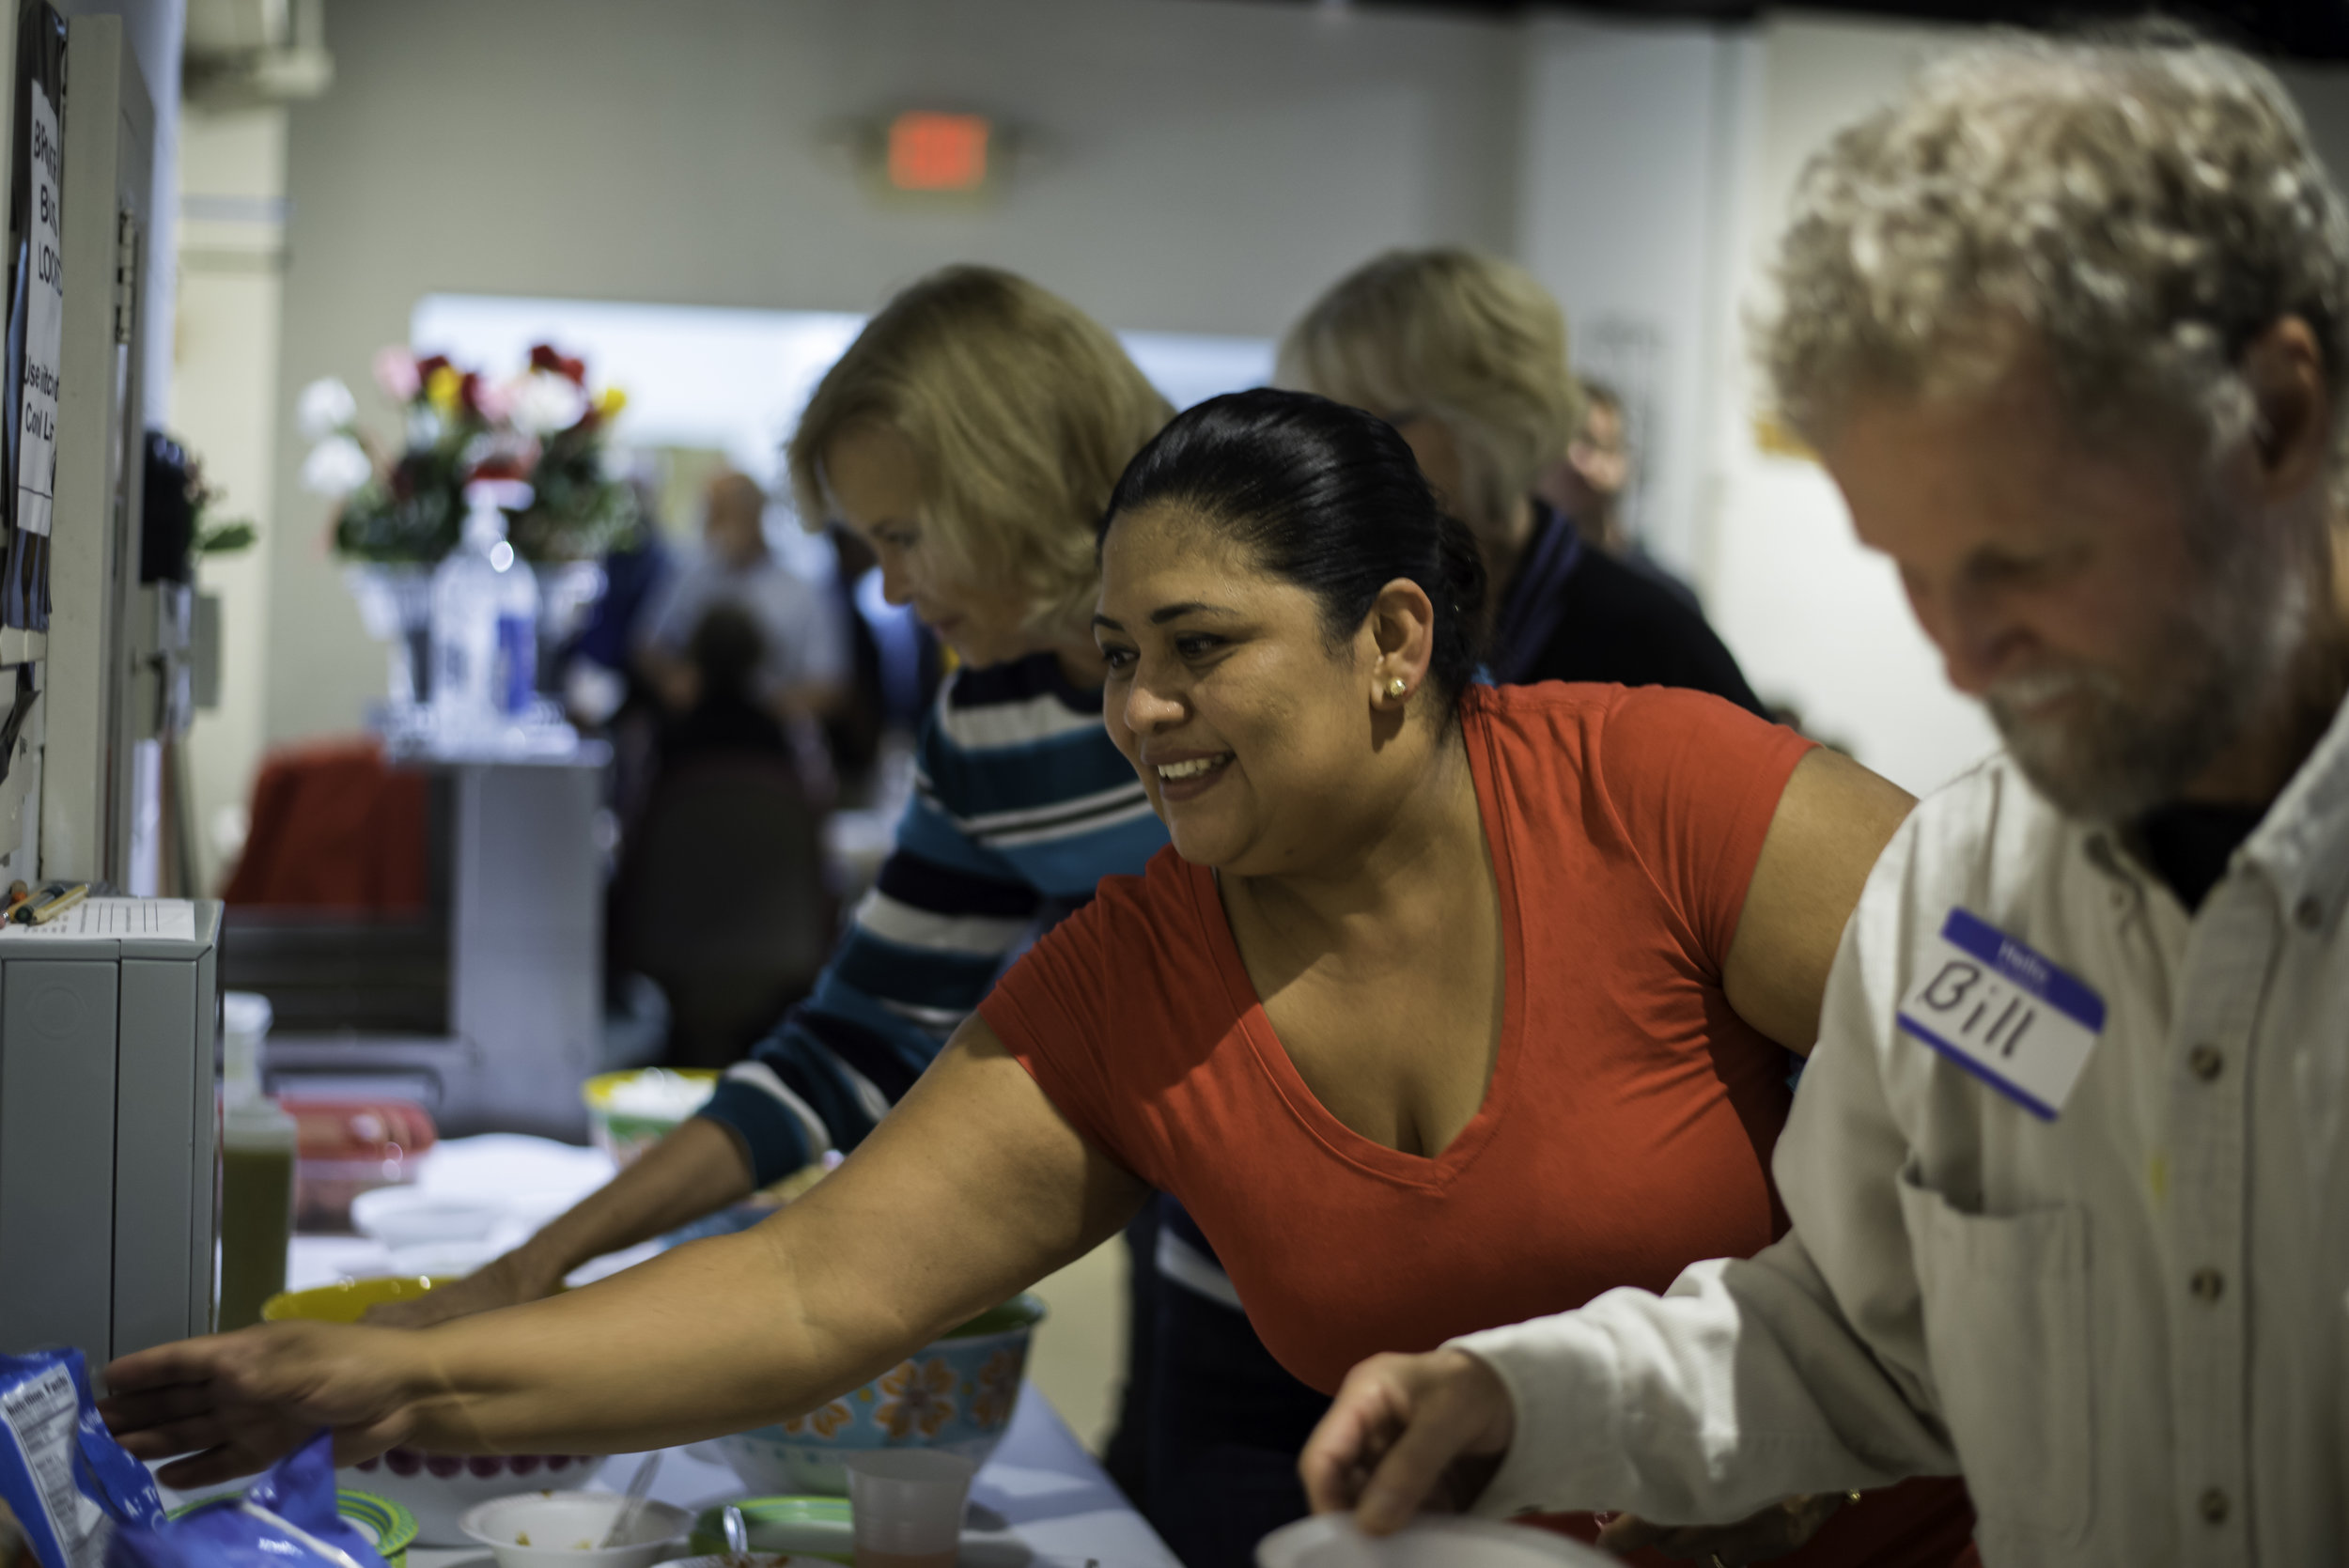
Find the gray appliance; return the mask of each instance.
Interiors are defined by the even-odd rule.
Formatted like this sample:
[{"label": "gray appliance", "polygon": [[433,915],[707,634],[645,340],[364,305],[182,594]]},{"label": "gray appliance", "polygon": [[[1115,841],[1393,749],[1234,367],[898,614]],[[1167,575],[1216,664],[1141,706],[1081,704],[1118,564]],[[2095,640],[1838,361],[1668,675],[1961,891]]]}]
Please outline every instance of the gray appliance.
[{"label": "gray appliance", "polygon": [[[0,1353],[70,1343],[100,1367],[115,1356],[210,1330],[214,1299],[218,903],[193,905],[192,935],[0,935]],[[191,907],[175,901],[108,900],[127,915],[165,916]],[[117,926],[167,924],[151,918],[114,922]]]}]

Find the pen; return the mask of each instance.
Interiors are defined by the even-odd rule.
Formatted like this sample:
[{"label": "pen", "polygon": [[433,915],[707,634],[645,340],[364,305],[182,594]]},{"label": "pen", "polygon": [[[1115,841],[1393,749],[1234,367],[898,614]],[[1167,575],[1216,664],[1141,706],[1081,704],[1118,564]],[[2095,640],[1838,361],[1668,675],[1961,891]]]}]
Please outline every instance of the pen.
[{"label": "pen", "polygon": [[80,903],[88,895],[88,885],[84,882],[56,893],[46,901],[36,906],[29,900],[16,908],[13,918],[23,924],[44,924]]},{"label": "pen", "polygon": [[5,918],[17,924],[32,924],[35,909],[41,904],[61,895],[70,884],[53,881],[41,887],[28,890],[20,881],[12,889]]}]

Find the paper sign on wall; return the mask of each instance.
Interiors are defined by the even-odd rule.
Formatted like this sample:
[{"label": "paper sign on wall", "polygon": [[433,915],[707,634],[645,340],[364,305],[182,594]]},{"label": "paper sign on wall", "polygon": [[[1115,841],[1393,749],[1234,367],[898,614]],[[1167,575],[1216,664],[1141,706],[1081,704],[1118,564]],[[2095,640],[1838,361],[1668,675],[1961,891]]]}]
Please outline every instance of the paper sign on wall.
[{"label": "paper sign on wall", "polygon": [[62,345],[61,142],[58,114],[39,81],[30,84],[31,225],[27,235],[25,326],[16,480],[17,493],[16,526],[43,536],[50,535],[54,486],[58,374]]},{"label": "paper sign on wall", "polygon": [[4,558],[0,558],[0,624],[40,631],[48,627],[52,603],[50,571],[63,330],[63,259],[62,228],[63,122],[70,111],[65,88],[66,24],[47,0],[20,0],[10,141],[7,249],[8,289],[5,374],[0,374],[0,501],[7,515]]}]

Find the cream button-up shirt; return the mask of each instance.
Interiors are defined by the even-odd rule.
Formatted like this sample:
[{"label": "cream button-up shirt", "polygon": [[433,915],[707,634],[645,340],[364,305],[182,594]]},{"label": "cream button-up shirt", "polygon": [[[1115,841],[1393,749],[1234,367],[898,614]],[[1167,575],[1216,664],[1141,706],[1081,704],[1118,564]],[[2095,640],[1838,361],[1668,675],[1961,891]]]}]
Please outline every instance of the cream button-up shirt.
[{"label": "cream button-up shirt", "polygon": [[[1618,1289],[1577,1312],[1456,1340],[1497,1370],[1515,1399],[1517,1437],[1478,1511],[1605,1508],[1672,1522],[1734,1520],[1785,1495],[1878,1485],[1906,1474],[1964,1471],[1980,1516],[1977,1539],[1987,1565],[2349,1564],[2349,706],[2191,917],[2115,834],[2064,820],[1999,756],[1919,806],[1873,871],[1828,981],[1821,1034],[1774,1159],[1793,1233],[1755,1259],[1694,1265],[1662,1296]],[[2107,1018],[2066,1102],[2046,1120],[1898,1025],[1895,1014],[1940,956],[1936,938],[1954,907],[2021,940],[2102,996]]]}]

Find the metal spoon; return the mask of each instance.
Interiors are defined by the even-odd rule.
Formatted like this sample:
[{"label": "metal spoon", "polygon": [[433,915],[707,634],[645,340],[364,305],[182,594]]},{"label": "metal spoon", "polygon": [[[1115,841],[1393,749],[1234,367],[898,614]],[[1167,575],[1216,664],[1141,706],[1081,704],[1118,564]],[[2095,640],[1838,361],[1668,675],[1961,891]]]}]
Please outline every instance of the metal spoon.
[{"label": "metal spoon", "polygon": [[662,1451],[655,1451],[646,1456],[632,1476],[626,1491],[623,1505],[599,1546],[607,1548],[625,1544],[626,1538],[635,1524],[663,1456]]},{"label": "metal spoon", "polygon": [[746,1524],[740,1507],[727,1503],[722,1513],[722,1528],[729,1560],[737,1563],[747,1562],[750,1549]]}]

